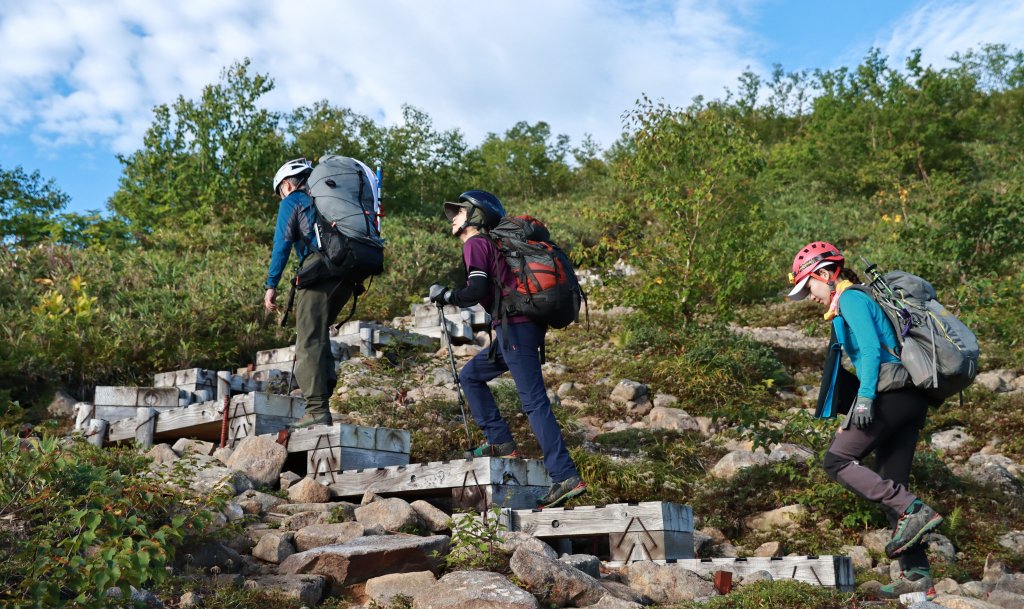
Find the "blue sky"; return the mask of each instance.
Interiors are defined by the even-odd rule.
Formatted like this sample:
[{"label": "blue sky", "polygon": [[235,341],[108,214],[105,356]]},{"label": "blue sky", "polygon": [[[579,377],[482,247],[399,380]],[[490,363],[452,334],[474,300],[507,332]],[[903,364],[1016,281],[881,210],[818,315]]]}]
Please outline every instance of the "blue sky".
[{"label": "blue sky", "polygon": [[172,4],[129,0],[0,0],[0,167],[38,170],[73,198],[69,210],[103,209],[116,188],[121,168],[115,157],[138,149],[155,104],[172,102],[179,94],[192,99],[231,62],[250,56],[256,71],[272,75],[278,87],[264,99],[268,108],[283,111],[324,99],[394,125],[405,102],[428,112],[438,129],[459,128],[474,145],[489,132],[502,132],[520,120],[549,122],[554,132],[570,134],[575,144],[587,132],[605,147],[621,133],[621,116],[641,94],[684,106],[695,96],[718,97],[747,68],[766,75],[774,62],[793,70],[855,65],[873,45],[898,64],[912,49],[921,48],[926,62],[942,66],[950,54],[990,42],[1018,46],[1024,32],[1024,3],[1014,0],[859,0],[855,2],[774,0],[675,0],[651,1],[521,0],[514,2],[380,0],[376,1],[178,0]]}]

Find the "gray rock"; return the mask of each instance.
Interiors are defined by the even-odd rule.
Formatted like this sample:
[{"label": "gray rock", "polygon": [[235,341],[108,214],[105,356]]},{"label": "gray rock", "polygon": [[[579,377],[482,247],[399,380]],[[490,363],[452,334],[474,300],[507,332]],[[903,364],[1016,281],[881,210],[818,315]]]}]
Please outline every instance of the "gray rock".
[{"label": "gray rock", "polygon": [[513,584],[505,577],[496,573],[481,571],[456,571],[446,575],[433,585],[414,598],[413,609],[540,609],[540,605],[534,596]]},{"label": "gray rock", "polygon": [[386,530],[394,532],[413,529],[418,525],[418,514],[405,500],[398,498],[386,498],[355,508],[355,519],[366,527],[381,526]]},{"label": "gray rock", "polygon": [[678,431],[700,431],[700,426],[696,419],[681,409],[662,406],[654,406],[651,410],[647,418],[650,429],[658,429]]},{"label": "gray rock", "polygon": [[287,471],[281,473],[279,481],[279,488],[282,490],[288,490],[291,485],[303,479],[303,477],[293,472]]},{"label": "gray rock", "polygon": [[799,463],[809,463],[814,457],[814,453],[810,449],[796,444],[785,443],[774,446],[768,456],[768,460],[771,462],[789,461]]},{"label": "gray rock", "polygon": [[172,448],[177,455],[182,456],[190,452],[200,455],[209,456],[214,452],[215,446],[212,442],[205,441],[188,438],[180,438],[173,444]]},{"label": "gray rock", "polygon": [[576,387],[575,383],[571,382],[565,382],[560,385],[556,391],[556,394],[561,398],[563,398],[570,394]]},{"label": "gray rock", "polygon": [[638,603],[625,600],[607,592],[597,603],[586,606],[590,609],[642,609],[643,605]]},{"label": "gray rock", "polygon": [[75,416],[75,407],[78,401],[63,390],[57,390],[51,402],[46,409],[49,416],[56,419],[70,419]]},{"label": "gray rock", "polygon": [[429,571],[420,571],[411,573],[401,573],[384,575],[367,580],[364,592],[367,598],[371,601],[382,607],[389,605],[394,597],[401,596],[414,599],[436,583],[435,575]]},{"label": "gray rock", "polygon": [[283,504],[274,509],[275,513],[286,514],[292,515],[297,513],[314,511],[321,512],[329,512],[338,507],[348,507],[350,511],[354,511],[354,504],[343,502],[325,502],[323,503],[291,503]]},{"label": "gray rock", "polygon": [[450,529],[450,516],[445,512],[426,501],[422,500],[415,500],[409,506],[414,510],[425,529],[431,532],[441,532]]},{"label": "gray rock", "polygon": [[[132,605],[137,608],[154,609],[163,609],[165,605],[151,592],[144,589],[138,589],[132,586],[130,589],[130,596]],[[115,587],[107,589],[105,597],[115,599],[122,599],[123,593],[120,588]]]},{"label": "gray rock", "polygon": [[892,537],[892,531],[888,529],[876,529],[871,531],[865,532],[862,536],[862,543],[868,550],[877,555],[885,556],[885,547]]},{"label": "gray rock", "polygon": [[996,581],[993,591],[997,590],[1001,590],[1017,594],[1024,594],[1024,574],[1018,573],[1013,573],[1004,575]]},{"label": "gray rock", "polygon": [[855,570],[869,569],[874,565],[873,560],[867,547],[858,545],[858,546],[845,545],[841,547],[841,552],[849,557]]},{"label": "gray rock", "polygon": [[761,581],[773,581],[774,579],[771,573],[765,570],[757,570],[759,571],[754,571],[740,578],[739,585],[749,585]]},{"label": "gray rock", "polygon": [[974,381],[979,385],[993,392],[1003,392],[1008,390],[1010,385],[1016,376],[1013,370],[1005,369],[998,369],[979,373]]},{"label": "gray rock", "polygon": [[625,570],[630,587],[660,605],[668,605],[718,595],[712,583],[702,578],[695,573],[676,565],[659,565],[647,560],[629,565]]},{"label": "gray rock", "polygon": [[621,403],[632,402],[638,402],[643,397],[648,396],[648,388],[645,384],[630,380],[624,379],[618,383],[612,391],[610,396],[611,400]]},{"label": "gray rock", "polygon": [[953,595],[958,596],[964,595],[959,583],[955,580],[947,577],[935,582],[934,587],[937,594]]},{"label": "gray rock", "polygon": [[232,469],[242,472],[256,484],[271,487],[279,482],[279,477],[288,454],[286,448],[275,441],[271,436],[247,436],[240,441],[228,461],[228,466]]},{"label": "gray rock", "polygon": [[808,511],[807,507],[799,504],[795,504],[756,514],[745,519],[744,524],[749,530],[768,532],[780,528],[791,528],[799,526],[799,521],[807,515]]},{"label": "gray rock", "polygon": [[976,598],[986,598],[994,587],[994,584],[977,581],[969,581],[961,584],[961,590],[965,596]]},{"label": "gray rock", "polygon": [[441,557],[448,552],[449,538],[445,536],[423,537],[399,534],[385,536],[359,537],[342,544],[319,547],[292,555],[279,565],[279,574],[317,574],[327,576],[333,590],[385,574],[429,570],[436,573]]},{"label": "gray rock", "polygon": [[294,503],[325,503],[329,501],[331,497],[330,490],[323,484],[311,478],[307,477],[291,485],[287,489],[289,500]]},{"label": "gray rock", "polygon": [[322,524],[326,523],[328,512],[320,511],[309,511],[305,512],[300,512],[287,517],[281,522],[281,528],[285,530],[296,531],[311,525]]},{"label": "gray rock", "polygon": [[549,558],[554,559],[558,559],[558,554],[551,546],[527,533],[519,531],[509,531],[500,533],[503,540],[500,549],[511,557],[521,547],[535,553],[541,554]]},{"label": "gray rock", "polygon": [[614,581],[609,579],[600,579],[599,582],[604,589],[611,595],[628,602],[643,605],[648,605],[653,603],[653,601],[625,584],[618,581]]},{"label": "gray rock", "polygon": [[950,429],[937,432],[931,436],[931,444],[934,449],[942,451],[946,453],[954,453],[958,452],[968,444],[973,441],[973,437],[962,427],[955,427]]},{"label": "gray rock", "polygon": [[733,450],[720,459],[716,464],[709,472],[713,477],[723,479],[730,479],[736,475],[740,470],[757,465],[765,465],[769,463],[768,456],[762,452],[753,452],[749,450]]},{"label": "gray rock", "polygon": [[168,444],[163,443],[155,445],[148,451],[147,455],[152,459],[154,464],[168,464],[178,460],[178,456]]},{"label": "gray rock", "polygon": [[1024,531],[1011,531],[1002,535],[998,539],[999,545],[1008,549],[1015,553],[1017,556],[1024,557]]},{"label": "gray rock", "polygon": [[253,549],[252,554],[254,557],[267,562],[279,564],[285,560],[296,552],[293,542],[294,538],[294,533],[285,531],[277,531],[263,535]]},{"label": "gray rock", "polygon": [[958,596],[940,595],[933,599],[933,603],[947,609],[1001,609],[999,606],[980,599]]},{"label": "gray rock", "polygon": [[[232,496],[254,488],[252,483],[245,474],[226,467],[212,457],[194,454],[189,456],[185,469],[186,475],[189,479],[189,489],[198,495],[208,495],[225,492]],[[169,469],[170,463],[163,466]]]},{"label": "gray rock", "polygon": [[234,451],[234,449],[230,447],[224,446],[226,447],[219,447],[214,450],[211,456],[218,460],[222,463],[226,465],[231,455]]},{"label": "gray rock", "polygon": [[566,564],[596,579],[600,579],[600,570],[601,562],[599,558],[595,556],[582,554],[564,555],[556,560]]},{"label": "gray rock", "polygon": [[304,527],[295,532],[294,539],[296,550],[302,552],[318,547],[343,543],[364,535],[364,526],[356,522],[347,522],[331,524],[315,524]]},{"label": "gray rock", "polygon": [[777,541],[773,541],[764,543],[754,550],[753,555],[755,557],[781,557],[784,553],[784,551],[782,543]]},{"label": "gray rock", "polygon": [[997,588],[990,593],[987,601],[1004,609],[1024,609],[1024,595]]},{"label": "gray rock", "polygon": [[248,490],[236,496],[234,500],[241,504],[246,501],[255,503],[258,509],[256,513],[265,513],[273,510],[287,501],[271,494],[253,490]]},{"label": "gray rock", "polygon": [[928,555],[935,562],[939,562],[952,563],[956,562],[956,549],[951,541],[943,535],[936,533],[931,533],[925,539]]},{"label": "gray rock", "polygon": [[1015,464],[1005,456],[978,453],[970,457],[965,465],[953,468],[954,474],[969,477],[982,484],[997,488],[1006,493],[1018,497],[1024,496],[1024,487],[1010,468],[1017,469]]},{"label": "gray rock", "polygon": [[318,604],[323,596],[325,585],[325,577],[318,575],[265,575],[248,581],[256,582],[254,588],[275,592],[283,596],[296,599],[302,604],[310,607]]},{"label": "gray rock", "polygon": [[195,592],[189,591],[182,594],[177,605],[182,609],[200,609],[203,605],[203,596]]},{"label": "gray rock", "polygon": [[673,407],[674,404],[678,403],[678,398],[674,395],[659,393],[653,397],[653,405],[655,408],[662,407]]},{"label": "gray rock", "polygon": [[694,556],[698,558],[706,558],[711,556],[712,549],[715,545],[714,540],[709,536],[703,533],[694,531],[693,535],[694,547]]},{"label": "gray rock", "polygon": [[596,603],[607,593],[596,579],[566,564],[522,548],[515,552],[510,562],[510,567],[519,580],[525,585],[526,589],[538,597],[543,604],[561,607],[569,605],[583,607]]}]

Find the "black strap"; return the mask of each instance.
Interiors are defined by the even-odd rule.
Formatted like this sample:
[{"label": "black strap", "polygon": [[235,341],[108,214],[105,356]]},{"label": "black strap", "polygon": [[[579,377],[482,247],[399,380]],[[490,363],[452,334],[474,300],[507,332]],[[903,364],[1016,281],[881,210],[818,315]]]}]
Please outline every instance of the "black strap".
[{"label": "black strap", "polygon": [[291,287],[286,308],[280,322],[280,327],[285,327],[287,322],[288,316],[293,306],[297,288],[297,277],[293,277],[291,281]]}]

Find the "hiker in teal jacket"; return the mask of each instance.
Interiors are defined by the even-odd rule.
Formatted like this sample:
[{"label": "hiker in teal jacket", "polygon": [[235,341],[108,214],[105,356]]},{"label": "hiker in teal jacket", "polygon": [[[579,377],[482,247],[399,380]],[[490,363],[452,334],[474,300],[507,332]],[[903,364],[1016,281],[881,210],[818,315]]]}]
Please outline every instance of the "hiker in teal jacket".
[{"label": "hiker in teal jacket", "polygon": [[[329,330],[352,293],[352,285],[339,279],[324,278],[298,291],[295,308],[296,345],[295,349],[294,376],[305,400],[305,416],[291,427],[298,428],[319,424],[332,424],[332,419],[329,408],[329,399],[336,381],[335,364],[331,349]],[[305,182],[312,170],[312,164],[303,158],[284,163],[275,176],[273,186],[281,200],[277,218],[272,255],[265,284],[264,307],[269,312],[277,311],[277,288],[293,248],[302,266],[319,263],[316,256],[310,256],[308,244],[313,238],[313,213],[311,200],[305,189]]]},{"label": "hiker in teal jacket", "polygon": [[[825,319],[832,323],[832,336],[824,368],[816,415],[825,418],[846,414],[825,456],[823,467],[829,476],[858,495],[881,506],[893,528],[892,537],[886,547],[887,556],[899,559],[901,575],[878,590],[879,595],[897,597],[902,593],[921,591],[934,594],[924,538],[941,523],[942,517],[907,489],[915,448],[926,418],[930,398],[912,385],[898,355],[898,341],[892,325],[878,304],[868,295],[853,286],[861,282],[852,271],[844,268],[845,260],[837,248],[827,242],[817,241],[802,248],[795,256],[790,281],[794,286],[788,296],[792,300],[812,299],[826,308]],[[840,366],[843,351],[848,355],[856,371],[856,376]],[[875,456],[875,470],[863,465],[862,460],[873,452]]]}]

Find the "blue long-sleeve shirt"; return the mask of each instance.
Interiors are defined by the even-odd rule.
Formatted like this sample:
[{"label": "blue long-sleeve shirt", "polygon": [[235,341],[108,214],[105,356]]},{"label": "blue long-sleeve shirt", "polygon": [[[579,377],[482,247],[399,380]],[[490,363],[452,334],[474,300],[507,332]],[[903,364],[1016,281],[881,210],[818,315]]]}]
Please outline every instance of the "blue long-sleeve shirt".
[{"label": "blue long-sleeve shirt", "polygon": [[276,289],[281,279],[292,248],[301,261],[308,254],[307,240],[314,240],[313,229],[314,220],[311,198],[304,191],[295,191],[281,201],[276,222],[273,247],[266,281],[263,287]]},{"label": "blue long-sleeve shirt", "polygon": [[898,352],[896,335],[889,320],[878,304],[869,296],[858,290],[849,289],[843,291],[839,297],[839,308],[841,315],[832,320],[837,340],[854,365],[859,382],[858,396],[875,399],[879,376],[879,368],[883,363],[900,362],[899,358],[894,354]]}]

